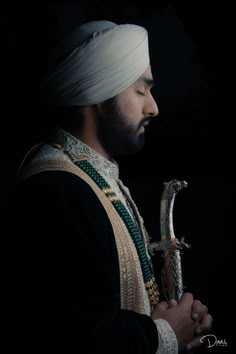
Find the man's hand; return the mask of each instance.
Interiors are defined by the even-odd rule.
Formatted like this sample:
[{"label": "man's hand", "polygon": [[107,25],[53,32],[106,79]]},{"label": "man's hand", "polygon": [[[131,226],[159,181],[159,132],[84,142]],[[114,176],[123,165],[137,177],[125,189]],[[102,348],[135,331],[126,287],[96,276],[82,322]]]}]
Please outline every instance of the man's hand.
[{"label": "man's hand", "polygon": [[[203,342],[199,341],[205,334],[210,333],[212,325],[213,320],[212,316],[208,313],[208,308],[198,300],[194,300],[192,306],[192,310],[191,315],[192,319],[198,323],[198,324],[195,331],[195,338],[187,344],[185,348],[187,351],[191,351],[192,354],[197,348],[201,346]],[[178,305],[177,301],[175,300],[170,300],[168,303],[170,307],[174,307]]]},{"label": "man's hand", "polygon": [[203,335],[207,333],[211,330],[212,322],[212,316],[208,314],[208,310],[206,306],[202,304],[199,300],[194,300],[192,293],[184,293],[179,303],[174,300],[170,300],[169,302],[163,301],[157,305],[152,313],[152,319],[163,319],[167,321],[171,326],[175,333],[177,338],[180,351],[186,349],[187,351],[194,350],[201,346],[202,344],[200,340]]},{"label": "man's hand", "polygon": [[202,343],[200,340],[203,336],[211,331],[212,324],[213,320],[212,316],[208,313],[208,308],[204,305],[198,300],[193,301],[192,310],[192,318],[197,321],[199,323],[195,331],[196,337],[186,345],[186,350],[192,352],[196,349],[202,345]]},{"label": "man's hand", "polygon": [[155,309],[152,313],[152,317],[154,320],[159,319],[163,319],[167,321],[170,325],[175,333],[178,342],[179,350],[184,349],[186,345],[192,341],[195,337],[195,332],[199,324],[198,320],[192,319],[192,308],[194,301],[192,293],[185,293],[181,299],[179,303],[172,301],[169,302],[163,301],[156,305]]}]

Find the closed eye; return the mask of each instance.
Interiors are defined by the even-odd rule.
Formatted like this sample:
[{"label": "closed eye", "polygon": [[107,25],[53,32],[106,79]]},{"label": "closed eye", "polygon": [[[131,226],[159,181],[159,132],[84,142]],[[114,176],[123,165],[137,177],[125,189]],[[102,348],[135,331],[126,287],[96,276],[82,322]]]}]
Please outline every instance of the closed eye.
[{"label": "closed eye", "polygon": [[137,93],[143,96],[144,96],[146,95],[142,92],[137,90]]}]

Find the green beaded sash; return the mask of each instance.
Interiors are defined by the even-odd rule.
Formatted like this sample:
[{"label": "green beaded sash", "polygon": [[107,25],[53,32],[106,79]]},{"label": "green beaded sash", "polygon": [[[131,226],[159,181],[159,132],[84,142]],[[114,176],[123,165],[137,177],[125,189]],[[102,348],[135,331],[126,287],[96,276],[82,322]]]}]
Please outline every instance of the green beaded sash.
[{"label": "green beaded sash", "polygon": [[[138,227],[131,217],[127,209],[118,196],[113,191],[105,180],[87,160],[76,160],[74,156],[63,147],[62,145],[51,143],[50,145],[55,148],[62,150],[67,155],[74,166],[76,166],[92,180],[95,184],[108,199],[111,203],[123,222],[127,230],[130,235],[139,260],[144,281],[149,298],[150,304],[154,305],[158,303],[160,296],[154,275],[152,266],[147,256],[145,246]],[[47,161],[37,161],[29,163],[31,156],[36,154],[40,147],[43,146],[43,142],[34,146],[26,155],[18,171],[18,182],[40,172],[51,170],[60,170],[64,171],[67,170],[77,175],[77,173],[63,161],[55,159],[47,159]]]},{"label": "green beaded sash", "polygon": [[98,171],[86,160],[78,160],[73,162],[86,173],[97,185],[105,194],[112,204],[125,224],[132,239],[135,245],[140,262],[143,275],[144,281],[147,291],[149,298],[150,303],[153,305],[157,304],[159,300],[159,293],[156,281],[154,275],[152,265],[149,260],[147,256],[145,246],[140,234],[138,227],[132,219],[127,209],[116,194],[112,190],[109,185],[104,179]]}]

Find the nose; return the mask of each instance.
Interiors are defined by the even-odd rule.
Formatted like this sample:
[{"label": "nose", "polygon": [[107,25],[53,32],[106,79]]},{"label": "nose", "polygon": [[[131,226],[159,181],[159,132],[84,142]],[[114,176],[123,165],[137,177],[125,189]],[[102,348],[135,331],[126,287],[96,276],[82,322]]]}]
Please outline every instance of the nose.
[{"label": "nose", "polygon": [[144,112],[143,112],[145,116],[149,116],[156,117],[159,113],[159,109],[156,102],[151,93],[150,94],[147,98],[146,104],[145,104],[144,108]]}]

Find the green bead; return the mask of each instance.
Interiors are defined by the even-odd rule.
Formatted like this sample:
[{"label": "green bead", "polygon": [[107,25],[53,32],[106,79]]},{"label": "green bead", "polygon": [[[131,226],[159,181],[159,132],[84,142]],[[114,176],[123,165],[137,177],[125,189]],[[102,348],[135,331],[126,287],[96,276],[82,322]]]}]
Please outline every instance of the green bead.
[{"label": "green bead", "polygon": [[[115,200],[111,202],[118,213],[124,222],[129,232],[134,243],[139,257],[144,279],[145,282],[149,281],[153,276],[152,267],[147,257],[144,243],[142,239],[139,231],[136,224],[135,224],[126,208],[120,200]],[[78,161],[74,163],[79,166],[82,170],[90,176],[99,187],[100,189],[109,188],[111,187],[88,161],[84,160],[85,161]],[[107,197],[111,197],[116,196],[115,192],[110,192],[106,194]]]}]

